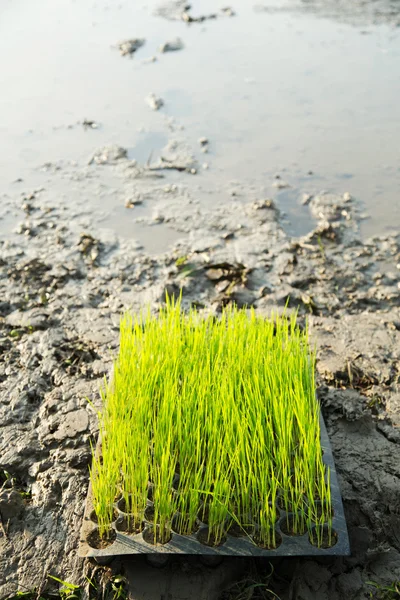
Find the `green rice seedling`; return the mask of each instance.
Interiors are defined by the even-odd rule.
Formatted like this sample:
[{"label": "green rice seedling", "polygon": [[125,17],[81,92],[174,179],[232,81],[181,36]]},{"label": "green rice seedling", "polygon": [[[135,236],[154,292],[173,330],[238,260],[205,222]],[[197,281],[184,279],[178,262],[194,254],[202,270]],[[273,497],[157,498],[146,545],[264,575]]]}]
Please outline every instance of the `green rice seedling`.
[{"label": "green rice seedling", "polygon": [[117,491],[117,474],[114,469],[114,463],[109,461],[107,456],[101,457],[94,454],[92,465],[90,471],[93,505],[97,518],[99,533],[100,537],[102,538],[107,536],[114,518],[114,507],[113,505]]},{"label": "green rice seedling", "polygon": [[220,477],[216,477],[216,483],[214,487],[211,500],[209,504],[208,531],[208,541],[212,539],[215,545],[219,545],[224,537],[226,532],[228,513],[228,506],[230,490],[230,483],[228,478]]},{"label": "green rice seedling", "polygon": [[[278,482],[273,472],[268,472],[263,479],[259,479],[262,483],[255,482],[258,486],[260,494],[259,511],[255,518],[258,528],[258,532],[256,536],[257,543],[264,548],[275,548],[277,544],[276,523],[278,518],[277,499]],[[258,477],[262,474],[258,472]]]},{"label": "green rice seedling", "polygon": [[[316,356],[308,347],[307,332],[297,328],[296,317],[276,316],[268,319],[258,316],[254,310],[225,309],[219,319],[203,316],[193,309],[183,313],[180,301],[168,300],[155,316],[148,308],[136,316],[125,315],[121,321],[120,349],[112,377],[103,394],[103,410],[99,416],[102,445],[102,464],[96,456],[90,473],[96,512],[103,531],[109,524],[113,499],[119,488],[131,518],[140,521],[144,519],[149,481],[152,486],[154,541],[165,543],[169,538],[173,520],[180,533],[189,534],[195,530],[198,516],[208,522],[208,543],[222,543],[228,526],[238,525],[248,537],[256,532],[256,542],[269,548],[276,545],[277,504],[295,515],[290,525],[299,533],[306,528],[315,536],[319,524],[331,527],[331,506],[329,476],[323,464],[319,425],[319,406],[315,396],[314,366]],[[322,508],[316,512],[317,501]]]}]

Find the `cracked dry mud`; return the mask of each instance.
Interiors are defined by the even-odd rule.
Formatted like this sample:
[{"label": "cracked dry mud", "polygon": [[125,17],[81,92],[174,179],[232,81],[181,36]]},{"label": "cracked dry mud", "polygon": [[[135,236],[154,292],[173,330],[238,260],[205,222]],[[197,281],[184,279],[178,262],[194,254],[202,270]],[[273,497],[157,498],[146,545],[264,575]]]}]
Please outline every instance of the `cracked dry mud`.
[{"label": "cracked dry mud", "polygon": [[[275,574],[269,585],[282,599],[317,600],[368,597],[368,580],[386,583],[400,578],[400,468],[399,464],[400,420],[399,368],[400,338],[399,235],[381,236],[363,242],[358,234],[358,208],[349,196],[321,195],[309,199],[309,208],[318,221],[314,231],[301,238],[290,238],[281,227],[279,212],[271,200],[260,199],[243,204],[235,199],[201,212],[189,194],[176,185],[167,192],[145,178],[137,181],[137,193],[157,195],[159,212],[173,229],[191,233],[169,252],[152,258],[127,241],[108,239],[95,230],[81,231],[71,219],[73,208],[42,207],[34,194],[30,201],[35,220],[28,213],[19,230],[26,234],[0,243],[0,471],[4,480],[0,487],[0,597],[6,597],[21,589],[39,587],[49,572],[80,585],[94,566],[76,556],[87,485],[91,442],[97,433],[95,408],[100,406],[99,390],[117,349],[119,314],[125,309],[137,309],[148,301],[156,309],[166,294],[183,292],[183,303],[217,312],[228,302],[254,306],[262,314],[288,306],[309,317],[311,338],[317,343],[319,394],[331,439],[349,528],[352,557],[332,559],[282,559],[274,564]],[[124,153],[119,153],[117,168],[128,178],[130,164]]]}]

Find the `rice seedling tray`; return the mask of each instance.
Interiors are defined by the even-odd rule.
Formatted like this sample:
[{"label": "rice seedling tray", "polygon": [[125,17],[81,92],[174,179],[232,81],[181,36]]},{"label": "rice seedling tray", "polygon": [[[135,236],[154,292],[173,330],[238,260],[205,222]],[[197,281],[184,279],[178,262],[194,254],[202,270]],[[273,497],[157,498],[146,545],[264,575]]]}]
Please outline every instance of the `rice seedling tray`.
[{"label": "rice seedling tray", "polygon": [[[91,538],[96,537],[97,526],[95,520],[91,484],[89,487],[80,538],[79,556],[96,558],[138,554],[172,554],[262,557],[295,556],[326,556],[330,555],[343,556],[351,555],[347,528],[337,476],[329,438],[322,415],[320,415],[320,433],[323,452],[323,461],[326,467],[330,469],[330,485],[333,514],[332,520],[333,544],[329,547],[318,547],[310,542],[308,531],[302,535],[292,535],[285,533],[285,525],[292,515],[279,508],[279,518],[276,524],[277,547],[270,549],[258,547],[249,534],[245,534],[239,537],[227,533],[222,544],[215,546],[206,545],[200,539],[207,531],[207,525],[199,520],[197,531],[190,535],[181,535],[172,528],[170,541],[162,544],[155,544],[152,536],[146,536],[153,524],[144,517],[141,532],[131,534],[124,531],[127,516],[121,508],[125,508],[117,497],[114,506],[113,541],[103,548],[95,548],[91,542]],[[151,511],[152,502],[148,501],[148,507]],[[149,543],[146,538],[153,541]],[[100,444],[97,451],[100,452]]]}]

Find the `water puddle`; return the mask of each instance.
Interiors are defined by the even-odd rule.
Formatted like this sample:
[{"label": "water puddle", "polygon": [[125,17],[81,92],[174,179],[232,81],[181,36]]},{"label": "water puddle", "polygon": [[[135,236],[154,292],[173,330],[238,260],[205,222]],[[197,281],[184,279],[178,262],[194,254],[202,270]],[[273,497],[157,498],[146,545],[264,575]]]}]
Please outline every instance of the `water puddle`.
[{"label": "water puddle", "polygon": [[[227,3],[211,0],[193,3],[193,15],[217,12],[219,18],[191,24],[155,16],[156,0],[140,5],[124,0],[116,4],[106,0],[84,3],[73,0],[37,0],[3,1],[0,10],[0,52],[6,57],[0,75],[0,131],[4,152],[0,167],[1,193],[16,193],[12,182],[21,177],[26,188],[37,183],[37,168],[45,162],[74,161],[81,167],[99,146],[112,143],[128,148],[128,157],[142,163],[159,159],[167,142],[174,137],[184,138],[200,162],[196,178],[184,173],[165,173],[166,182],[178,179],[193,190],[194,196],[216,204],[234,179],[261,197],[274,197],[288,218],[287,228],[294,234],[304,233],[312,226],[307,207],[301,204],[302,193],[315,193],[323,189],[340,193],[348,191],[361,201],[370,218],[362,223],[364,235],[385,232],[399,226],[400,154],[396,130],[400,117],[400,80],[397,76],[400,53],[400,31],[394,28],[393,3],[381,2],[388,10],[371,12],[357,3],[357,10],[365,19],[347,18],[348,9],[323,2],[266,3],[261,7],[243,0],[232,3],[236,16],[221,15],[219,11]],[[102,222],[107,213],[107,226],[146,245],[157,236],[159,252],[180,236],[163,226],[151,227],[134,223],[124,208],[123,193],[86,196],[94,221]],[[134,37],[146,37],[146,43],[132,58],[120,56],[116,43]],[[180,36],[185,46],[181,51],[162,54],[157,49],[163,42]],[[69,186],[64,183],[70,206],[83,200],[79,185]],[[145,99],[150,92],[162,97],[165,104],[159,111],[152,111]],[[209,140],[209,153],[202,155],[198,139],[205,135]],[[277,174],[291,187],[279,189],[273,186]],[[100,185],[106,185],[105,170],[93,172]],[[82,127],[85,118],[97,122],[97,129]],[[52,187],[52,177],[47,173],[47,186]],[[195,195],[200,185],[204,193]],[[145,60],[157,56],[155,63]]]},{"label": "water puddle", "polygon": [[132,210],[128,210],[123,207],[116,207],[111,215],[104,218],[100,223],[104,227],[115,230],[121,238],[135,240],[141,248],[144,248],[149,254],[161,254],[183,237],[183,234],[178,232],[163,224],[154,223],[150,225],[135,221],[142,216],[148,217],[148,210],[138,207]]}]

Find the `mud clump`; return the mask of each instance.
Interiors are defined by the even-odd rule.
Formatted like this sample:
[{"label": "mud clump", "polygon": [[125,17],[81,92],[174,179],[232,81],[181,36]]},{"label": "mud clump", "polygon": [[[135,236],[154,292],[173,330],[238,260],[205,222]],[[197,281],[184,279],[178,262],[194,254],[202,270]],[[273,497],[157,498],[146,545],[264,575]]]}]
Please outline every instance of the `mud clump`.
[{"label": "mud clump", "polygon": [[82,233],[79,240],[78,245],[79,250],[83,256],[87,257],[92,264],[94,264],[98,261],[100,253],[102,249],[102,244],[91,235],[90,234]]},{"label": "mud clump", "polygon": [[150,93],[146,98],[146,102],[151,109],[155,111],[157,111],[164,106],[164,100],[160,97],[153,93]]},{"label": "mud clump", "polygon": [[145,40],[141,38],[133,38],[119,43],[118,46],[121,56],[131,56],[140,48],[145,44]]},{"label": "mud clump", "polygon": [[117,145],[109,145],[98,149],[90,159],[89,158],[88,164],[96,163],[97,164],[102,165],[110,163],[114,163],[119,160],[127,158],[127,149]]},{"label": "mud clump", "polygon": [[237,13],[229,6],[223,7],[217,12],[200,15],[192,15],[192,8],[191,4],[186,2],[186,0],[174,0],[163,3],[156,9],[156,14],[170,20],[181,20],[187,23],[202,23],[209,20],[214,20],[220,17],[233,17]]},{"label": "mud clump", "polygon": [[184,48],[184,44],[180,38],[175,38],[175,39],[168,41],[164,43],[160,46],[159,50],[161,53],[174,52],[181,50]]}]

